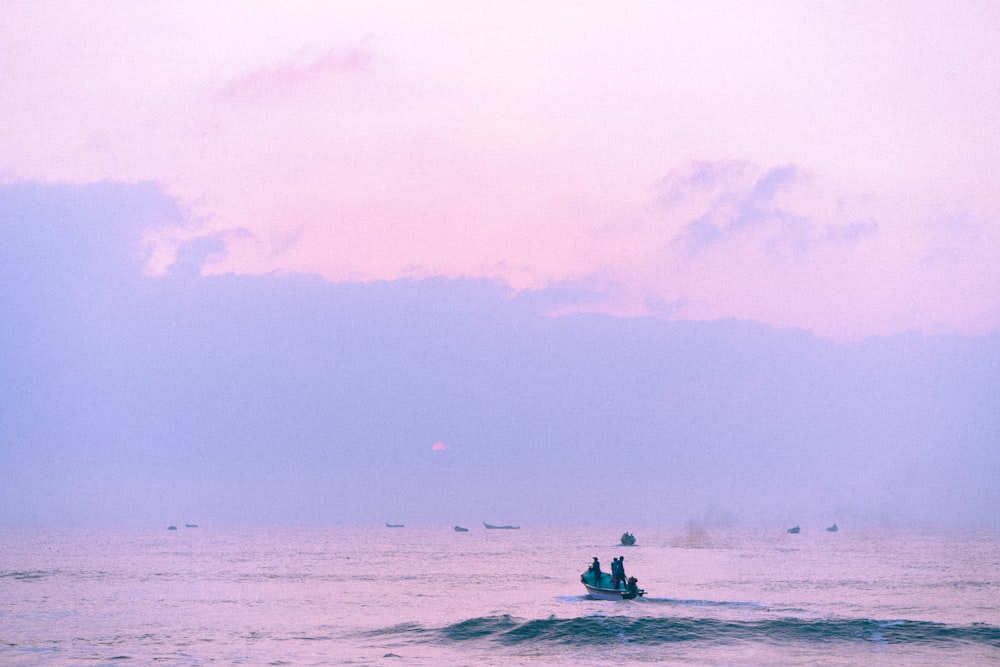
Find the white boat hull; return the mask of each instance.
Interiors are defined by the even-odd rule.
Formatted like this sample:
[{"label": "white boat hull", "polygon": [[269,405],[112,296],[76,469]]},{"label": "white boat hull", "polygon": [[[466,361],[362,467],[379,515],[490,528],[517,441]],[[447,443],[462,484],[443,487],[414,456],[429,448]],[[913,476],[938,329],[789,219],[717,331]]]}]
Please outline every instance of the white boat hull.
[{"label": "white boat hull", "polygon": [[584,584],[589,596],[594,599],[603,600],[626,600],[642,596],[644,592],[640,589],[636,594],[632,594],[624,589],[617,590],[613,589],[595,588],[585,583]]},{"label": "white boat hull", "polygon": [[624,583],[617,589],[610,587],[611,579],[606,573],[601,578],[604,586],[596,587],[591,584],[594,580],[592,573],[588,572],[581,575],[581,582],[585,587],[590,597],[594,599],[605,600],[626,600],[640,597],[644,594],[644,590],[636,587],[631,590]]}]

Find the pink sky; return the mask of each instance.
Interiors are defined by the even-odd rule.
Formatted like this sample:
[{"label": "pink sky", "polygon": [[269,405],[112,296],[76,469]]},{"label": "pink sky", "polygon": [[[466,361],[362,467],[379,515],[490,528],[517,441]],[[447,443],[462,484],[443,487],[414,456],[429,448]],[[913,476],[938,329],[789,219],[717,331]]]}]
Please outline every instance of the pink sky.
[{"label": "pink sky", "polygon": [[183,238],[219,234],[227,249],[204,268],[209,273],[315,272],[335,281],[440,276],[490,277],[520,289],[579,285],[601,295],[576,309],[697,319],[735,317],[806,329],[839,341],[904,331],[976,334],[1000,329],[1000,49],[1000,5],[994,2],[802,3],[226,3],[0,3],[0,179],[60,182],[155,180],[189,212],[185,227],[156,234],[150,272],[162,271]]}]

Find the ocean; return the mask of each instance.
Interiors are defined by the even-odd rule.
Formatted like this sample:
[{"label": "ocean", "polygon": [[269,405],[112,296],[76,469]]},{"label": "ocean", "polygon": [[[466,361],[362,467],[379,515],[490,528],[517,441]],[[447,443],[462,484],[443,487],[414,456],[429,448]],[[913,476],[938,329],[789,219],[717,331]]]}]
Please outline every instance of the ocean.
[{"label": "ocean", "polygon": [[[488,530],[470,523],[468,533],[455,533],[451,526],[337,526],[326,528],[198,528],[122,530],[3,529],[0,533],[0,665],[554,665],[1000,665],[1000,534],[996,532],[885,532],[803,526],[801,534],[791,536],[783,529],[523,526],[518,530]],[[647,595],[633,601],[597,601],[587,598],[578,578],[596,555],[606,572],[619,554]],[[620,547],[617,539],[626,528],[637,536],[636,546]]]}]

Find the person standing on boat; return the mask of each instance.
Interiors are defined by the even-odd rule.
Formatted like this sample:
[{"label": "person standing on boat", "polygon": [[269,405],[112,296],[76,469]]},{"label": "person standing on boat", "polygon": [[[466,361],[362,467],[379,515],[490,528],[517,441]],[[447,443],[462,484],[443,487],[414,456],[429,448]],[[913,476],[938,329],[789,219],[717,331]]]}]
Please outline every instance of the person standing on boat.
[{"label": "person standing on boat", "polygon": [[624,568],[624,555],[618,557],[618,581],[623,584],[627,582],[627,577]]},{"label": "person standing on boat", "polygon": [[593,575],[594,586],[600,588],[601,584],[602,575],[599,562],[598,557],[594,556],[591,568]]},{"label": "person standing on boat", "polygon": [[614,558],[612,562],[611,568],[612,588],[617,590],[621,581],[620,576],[620,566],[619,559]]}]

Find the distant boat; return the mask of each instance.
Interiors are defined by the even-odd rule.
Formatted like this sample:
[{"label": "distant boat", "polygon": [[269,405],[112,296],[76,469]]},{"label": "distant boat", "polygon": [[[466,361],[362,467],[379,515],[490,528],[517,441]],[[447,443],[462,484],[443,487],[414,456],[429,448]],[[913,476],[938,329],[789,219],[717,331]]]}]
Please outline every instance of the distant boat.
[{"label": "distant boat", "polygon": [[185,524],[186,529],[187,528],[197,528],[199,527],[198,524],[194,524],[189,523]]},{"label": "distant boat", "polygon": [[167,529],[169,531],[175,531],[177,530],[177,526],[173,525],[169,525]]},{"label": "distant boat", "polygon": [[633,546],[635,543],[635,536],[628,532],[624,532],[620,539],[621,545],[626,546]]},{"label": "distant boat", "polygon": [[405,528],[404,524],[391,524],[387,522],[386,521],[385,526],[388,528]]},{"label": "distant boat", "polygon": [[836,532],[839,530],[837,525],[835,522],[833,525],[827,528],[826,527],[826,531],[831,532]]},{"label": "distant boat", "polygon": [[508,530],[519,529],[519,525],[494,525],[483,522],[486,529],[503,529]]},{"label": "distant boat", "polygon": [[800,532],[800,527],[797,525],[793,527],[788,529],[787,532],[791,534],[799,534]]},{"label": "distant boat", "polygon": [[457,532],[468,532],[468,529],[457,525],[455,526],[454,527],[454,531]]}]

